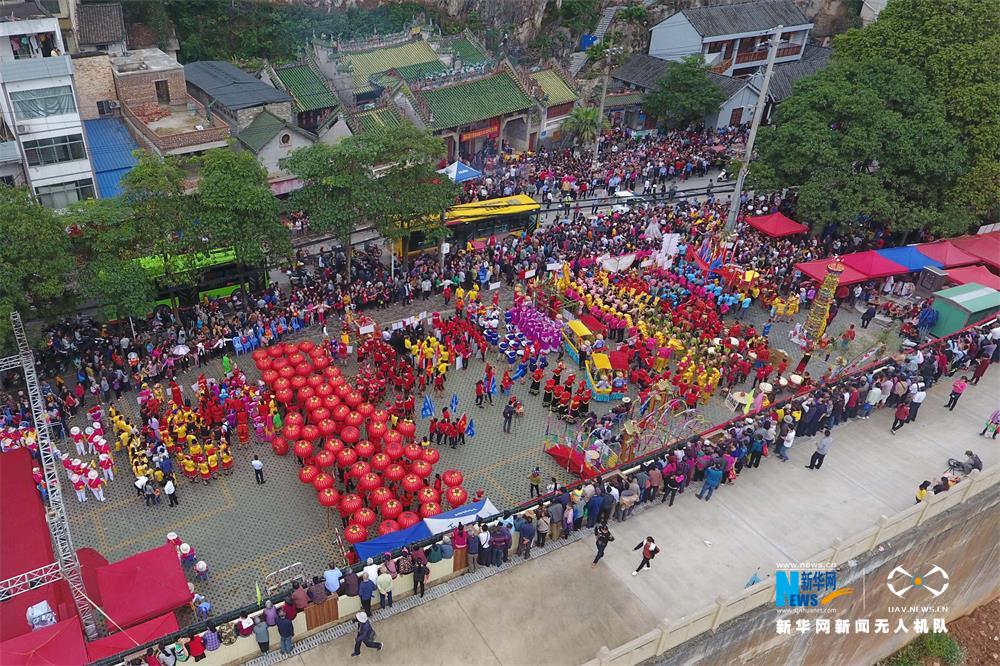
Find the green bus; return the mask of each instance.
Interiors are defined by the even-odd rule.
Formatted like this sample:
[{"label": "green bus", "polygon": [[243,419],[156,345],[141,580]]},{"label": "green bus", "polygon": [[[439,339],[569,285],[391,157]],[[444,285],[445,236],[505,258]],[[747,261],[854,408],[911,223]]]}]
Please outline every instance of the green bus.
[{"label": "green bus", "polygon": [[208,299],[227,297],[239,291],[245,303],[247,294],[259,292],[268,286],[268,272],[265,266],[247,265],[237,260],[235,251],[231,249],[217,249],[202,253],[179,255],[170,258],[170,273],[175,275],[196,270],[199,274],[198,280],[192,284],[177,285],[168,283],[162,279],[167,273],[162,256],[148,256],[137,260],[139,264],[156,282],[156,304],[174,309],[191,307]]}]

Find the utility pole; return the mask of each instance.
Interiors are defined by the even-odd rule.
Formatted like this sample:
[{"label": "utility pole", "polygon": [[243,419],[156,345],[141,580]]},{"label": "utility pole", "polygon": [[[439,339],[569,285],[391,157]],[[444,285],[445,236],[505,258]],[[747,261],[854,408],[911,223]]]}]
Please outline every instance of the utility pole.
[{"label": "utility pole", "polygon": [[740,208],[740,200],[745,179],[753,151],[756,134],[762,119],[767,102],[768,91],[773,69],[783,30],[783,26],[779,25],[772,39],[769,50],[764,77],[754,113],[743,159],[736,183],[725,229],[725,234],[730,234],[734,231]]},{"label": "utility pole", "polygon": [[615,57],[622,52],[621,47],[615,46],[611,46],[606,49],[603,55],[604,63],[604,74],[602,84],[602,91],[599,106],[598,125],[594,142],[592,166],[596,167],[598,163],[598,152],[603,128],[604,112],[606,100],[606,95],[610,72],[611,64]]}]

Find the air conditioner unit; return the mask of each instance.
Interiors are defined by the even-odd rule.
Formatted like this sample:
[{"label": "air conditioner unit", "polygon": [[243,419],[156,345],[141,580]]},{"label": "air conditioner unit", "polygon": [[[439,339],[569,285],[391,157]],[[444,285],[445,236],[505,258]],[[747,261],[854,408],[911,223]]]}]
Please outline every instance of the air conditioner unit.
[{"label": "air conditioner unit", "polygon": [[23,134],[28,132],[29,131],[27,126],[25,125],[16,125],[16,130],[18,134]]},{"label": "air conditioner unit", "polygon": [[120,109],[121,107],[121,102],[117,100],[109,100],[108,103],[108,108],[111,109]]}]

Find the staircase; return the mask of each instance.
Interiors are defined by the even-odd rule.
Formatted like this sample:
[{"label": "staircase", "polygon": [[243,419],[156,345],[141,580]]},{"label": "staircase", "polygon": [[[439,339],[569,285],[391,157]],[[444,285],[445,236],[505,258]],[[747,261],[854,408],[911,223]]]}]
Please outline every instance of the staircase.
[{"label": "staircase", "polygon": [[[604,38],[620,6],[609,6],[604,9],[597,26],[593,34],[599,44]],[[574,77],[578,75],[585,65],[587,61],[587,53],[584,51],[579,51],[572,54],[570,58],[569,71]]]}]

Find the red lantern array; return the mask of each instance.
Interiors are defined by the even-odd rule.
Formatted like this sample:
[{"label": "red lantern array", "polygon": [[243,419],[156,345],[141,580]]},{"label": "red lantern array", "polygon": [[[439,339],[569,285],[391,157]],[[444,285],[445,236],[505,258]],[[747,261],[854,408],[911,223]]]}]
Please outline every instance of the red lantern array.
[{"label": "red lantern array", "polygon": [[390,519],[386,519],[381,522],[379,526],[378,531],[379,535],[382,536],[398,531],[400,529],[400,525],[394,520]]},{"label": "red lantern array", "polygon": [[389,499],[380,505],[379,509],[383,517],[387,519],[394,519],[399,517],[403,512],[403,505],[398,499]]},{"label": "red lantern array", "polygon": [[420,505],[420,516],[424,518],[428,518],[441,513],[441,506],[435,502],[429,502]]},{"label": "red lantern array", "polygon": [[367,540],[368,536],[367,529],[356,523],[350,523],[345,530],[345,538],[349,543],[354,544]]},{"label": "red lantern array", "polygon": [[401,528],[405,529],[411,527],[416,524],[422,519],[415,513],[410,511],[403,511],[396,519]]},{"label": "red lantern array", "polygon": [[334,485],[334,479],[331,475],[324,472],[319,474],[313,479],[312,484],[317,491],[321,491],[325,489],[332,488]]},{"label": "red lantern array", "polygon": [[449,486],[456,486],[461,485],[464,480],[462,473],[456,469],[449,469],[442,473],[442,479],[445,484]]},{"label": "red lantern array", "polygon": [[450,506],[456,507],[463,505],[468,499],[468,492],[461,486],[450,486],[445,493],[445,496]]},{"label": "red lantern array", "polygon": [[363,507],[354,512],[351,519],[351,522],[358,524],[365,528],[369,527],[375,523],[377,519],[376,513],[371,509],[367,507]]}]

